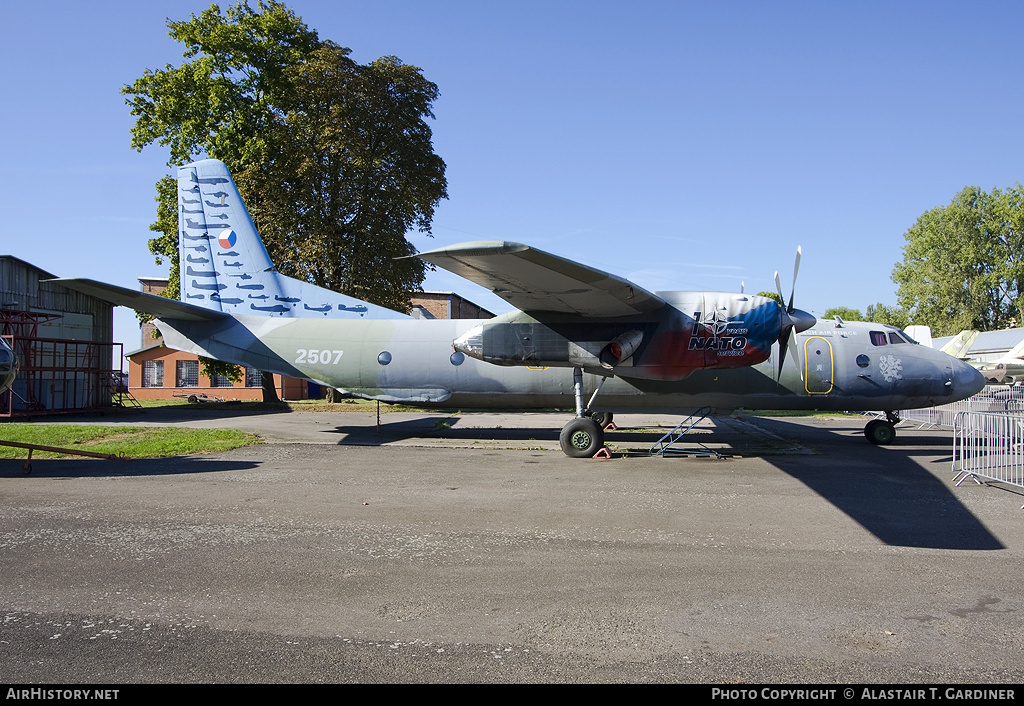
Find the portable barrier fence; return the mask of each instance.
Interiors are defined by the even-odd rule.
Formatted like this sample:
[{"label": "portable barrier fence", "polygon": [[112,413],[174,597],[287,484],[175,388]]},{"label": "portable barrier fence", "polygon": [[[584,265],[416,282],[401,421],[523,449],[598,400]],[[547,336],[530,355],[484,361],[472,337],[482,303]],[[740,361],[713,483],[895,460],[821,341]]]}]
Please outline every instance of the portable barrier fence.
[{"label": "portable barrier fence", "polygon": [[1024,414],[1024,386],[991,385],[987,387],[979,393],[971,398],[953,403],[922,409],[899,411],[900,418],[905,421],[919,424],[924,428],[954,428],[956,417],[962,412],[972,411],[987,412],[1017,411]]},{"label": "portable barrier fence", "polygon": [[953,460],[954,482],[958,486],[969,477],[979,482],[983,479],[1024,488],[1024,411],[1008,411],[964,411],[957,414],[954,420]]}]

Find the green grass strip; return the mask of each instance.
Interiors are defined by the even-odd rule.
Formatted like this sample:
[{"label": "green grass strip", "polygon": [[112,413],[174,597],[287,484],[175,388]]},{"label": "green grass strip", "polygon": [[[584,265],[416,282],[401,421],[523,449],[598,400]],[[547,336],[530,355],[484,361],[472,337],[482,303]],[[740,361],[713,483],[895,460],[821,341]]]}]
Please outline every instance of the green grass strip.
[{"label": "green grass strip", "polygon": [[[0,424],[0,440],[118,455],[128,458],[152,458],[216,452],[259,443],[261,439],[257,435],[230,429],[200,429],[180,427],[147,427],[47,424]],[[24,449],[0,446],[0,458],[25,458],[28,452]],[[53,458],[65,456],[65,454],[35,451],[32,458]]]}]

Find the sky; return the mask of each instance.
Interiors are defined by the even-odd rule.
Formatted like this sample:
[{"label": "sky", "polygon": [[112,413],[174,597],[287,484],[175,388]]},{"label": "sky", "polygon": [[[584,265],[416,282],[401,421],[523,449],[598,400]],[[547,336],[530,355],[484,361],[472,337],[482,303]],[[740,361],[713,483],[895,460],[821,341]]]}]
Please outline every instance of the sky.
[{"label": "sky", "polygon": [[[1003,189],[1024,181],[1024,54],[1019,50],[1024,2],[753,2],[452,1],[430,0],[294,0],[286,4],[322,37],[347,47],[361,64],[389,54],[420,68],[440,89],[432,123],[435,150],[447,164],[448,196],[436,209],[431,236],[409,233],[419,251],[471,240],[504,240],[524,243],[630,279],[648,290],[773,291],[776,269],[788,298],[797,246],[804,250],[794,302],[818,316],[831,307],[897,303],[891,270],[901,259],[905,233],[925,211],[948,204],[965,185]],[[167,37],[166,19],[182,20],[209,7],[204,1],[0,2],[0,254],[13,255],[60,277],[86,277],[137,289],[139,276],[167,276],[146,248],[155,214],[154,183],[169,171],[167,150],[155,144],[138,153],[129,144],[133,119],[119,90],[147,70],[180,65],[184,48]],[[511,309],[504,301],[452,274],[429,273],[423,288],[457,292],[497,313]],[[133,313],[120,308],[115,315],[115,340],[134,350],[141,340]]]}]

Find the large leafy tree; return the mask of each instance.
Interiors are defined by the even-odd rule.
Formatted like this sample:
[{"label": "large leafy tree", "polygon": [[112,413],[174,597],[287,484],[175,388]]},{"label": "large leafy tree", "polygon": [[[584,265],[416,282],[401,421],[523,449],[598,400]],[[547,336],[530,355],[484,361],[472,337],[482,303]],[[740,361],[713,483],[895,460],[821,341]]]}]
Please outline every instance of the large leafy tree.
[{"label": "large leafy tree", "polygon": [[[321,38],[280,1],[266,0],[255,9],[242,1],[221,12],[217,4],[185,21],[168,21],[169,36],[185,45],[183,65],[148,71],[122,91],[136,121],[132,129],[132,145],[138,150],[155,143],[169,149],[168,166],[185,164],[203,155],[226,162],[276,265],[281,272],[397,310],[409,309],[409,293],[421,286],[426,266],[417,259],[394,260],[416,252],[405,236],[412,227],[429,233],[435,206],[446,195],[445,164],[433,151],[428,120],[439,90],[416,68],[389,56],[362,66],[349,58],[350,50]],[[148,243],[159,264],[166,257],[171,266],[168,296],[178,296],[178,272],[176,186],[171,176],[157,182],[157,220],[149,228],[160,234]]]},{"label": "large leafy tree", "polygon": [[1021,321],[1020,311],[1024,301],[1024,190],[1019,184],[1005,191],[997,189],[987,193],[976,187],[966,187],[946,206],[933,209],[923,214],[905,235],[904,260],[895,266],[892,277],[898,285],[898,301],[913,323],[929,325],[936,335],[952,335],[964,329],[995,330]]},{"label": "large leafy tree", "polygon": [[425,271],[422,260],[398,258],[416,253],[405,237],[411,227],[428,232],[436,203],[445,195],[444,162],[432,151],[431,130],[425,120],[437,95],[437,86],[424,79],[419,69],[387,56],[364,66],[353,62],[344,48],[328,45],[314,50],[303,63],[288,68],[286,76],[294,90],[286,110],[274,115],[266,135],[267,159],[252,163],[241,177],[243,183],[274,184],[272,190],[263,190],[253,214],[273,258],[283,272],[393,309],[408,310],[409,292],[420,287]]},{"label": "large leafy tree", "polygon": [[[168,21],[169,36],[185,45],[185,64],[149,71],[123,90],[135,119],[131,142],[138,150],[154,143],[170,148],[169,165],[181,165],[202,154],[226,162],[278,268],[286,273],[400,311],[409,307],[409,294],[421,285],[426,267],[419,259],[393,260],[416,252],[405,236],[412,227],[429,233],[435,205],[447,196],[444,161],[433,152],[429,119],[438,88],[422,76],[421,70],[388,56],[362,66],[349,58],[350,50],[321,39],[281,2],[267,0],[254,9],[242,1],[223,12],[215,5],[186,21]],[[177,248],[176,193],[171,177],[157,183],[158,219],[150,228],[162,234],[149,242],[152,252],[171,261],[171,291],[177,291]]]}]

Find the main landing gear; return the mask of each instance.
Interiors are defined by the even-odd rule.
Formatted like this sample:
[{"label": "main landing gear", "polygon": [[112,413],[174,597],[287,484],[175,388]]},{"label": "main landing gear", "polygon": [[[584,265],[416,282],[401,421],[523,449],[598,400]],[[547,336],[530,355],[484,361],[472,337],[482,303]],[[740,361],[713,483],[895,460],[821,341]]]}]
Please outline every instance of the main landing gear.
[{"label": "main landing gear", "polygon": [[864,434],[868,441],[876,445],[889,445],[893,443],[896,437],[896,426],[900,421],[899,416],[894,412],[890,411],[886,413],[886,419],[875,419],[869,422],[865,427]]},{"label": "main landing gear", "polygon": [[603,378],[592,396],[588,405],[584,405],[582,394],[582,368],[576,367],[574,371],[574,389],[576,417],[562,428],[559,440],[561,449],[565,455],[574,458],[591,458],[604,447],[604,427],[611,422],[612,414],[607,412],[590,414],[589,409],[607,377]]}]

